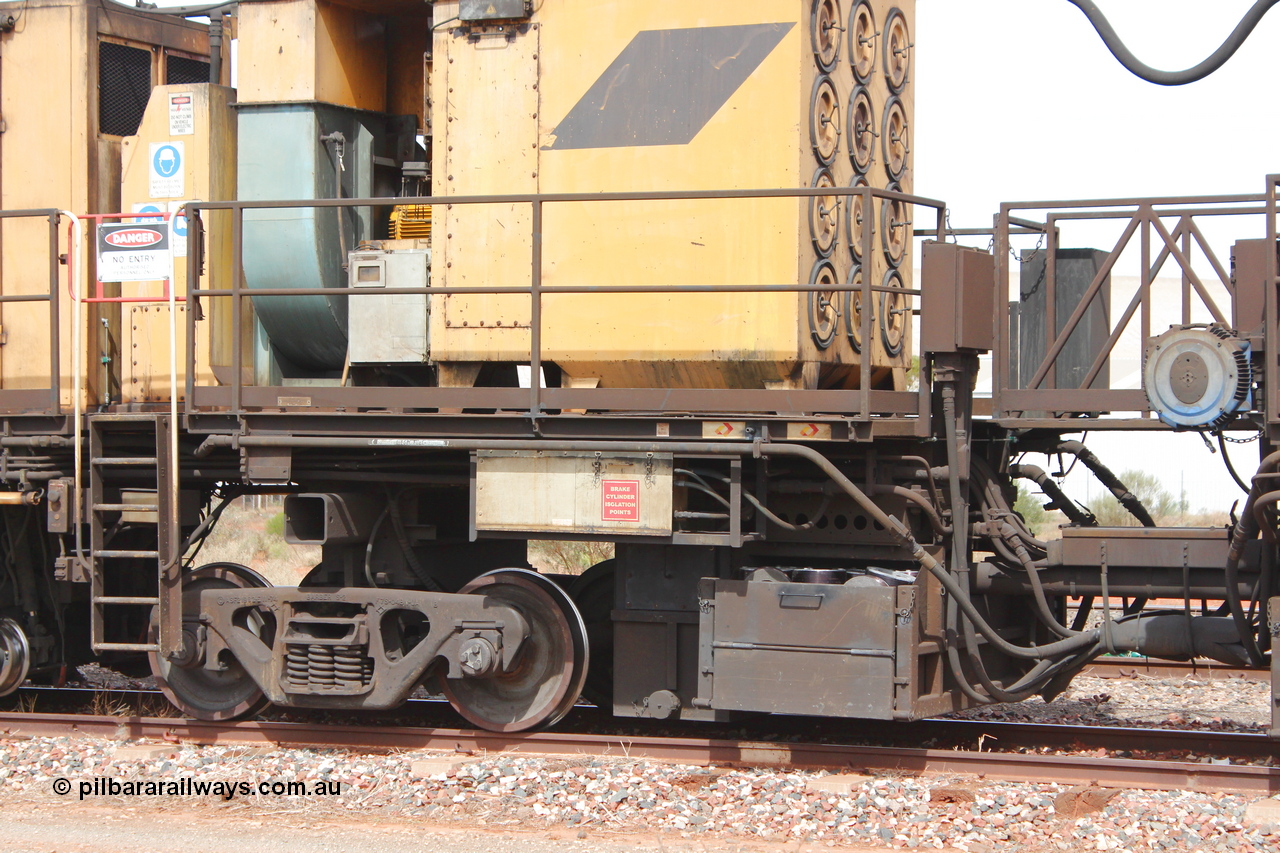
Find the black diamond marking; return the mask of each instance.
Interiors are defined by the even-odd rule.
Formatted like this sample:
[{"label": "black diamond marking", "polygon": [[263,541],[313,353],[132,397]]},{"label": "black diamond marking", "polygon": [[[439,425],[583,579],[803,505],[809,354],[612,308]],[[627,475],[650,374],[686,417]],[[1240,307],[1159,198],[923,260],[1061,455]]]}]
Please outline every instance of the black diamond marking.
[{"label": "black diamond marking", "polygon": [[555,150],[688,144],[779,44],[795,23],[780,23],[640,31],[554,130],[555,142],[546,148]]}]

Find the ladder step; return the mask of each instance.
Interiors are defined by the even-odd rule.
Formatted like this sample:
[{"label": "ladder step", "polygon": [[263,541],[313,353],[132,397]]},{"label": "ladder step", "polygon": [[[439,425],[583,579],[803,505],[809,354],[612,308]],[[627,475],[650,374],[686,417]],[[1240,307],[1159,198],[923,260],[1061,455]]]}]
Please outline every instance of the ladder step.
[{"label": "ladder step", "polygon": [[94,644],[94,651],[101,651],[114,650],[123,651],[146,652],[159,652],[159,644],[153,644],[111,643],[103,642]]},{"label": "ladder step", "polygon": [[128,550],[101,550],[92,552],[92,556],[106,558],[150,558],[159,559],[159,551],[149,550],[132,551]]},{"label": "ladder step", "polygon": [[101,596],[92,598],[93,602],[99,604],[122,605],[157,605],[161,602],[158,597]]},{"label": "ladder step", "polygon": [[93,511],[114,512],[158,512],[160,508],[156,504],[120,504],[102,503],[92,505]]},{"label": "ladder step", "polygon": [[91,460],[93,465],[104,466],[155,466],[157,463],[157,458],[153,456],[149,457],[95,457]]}]

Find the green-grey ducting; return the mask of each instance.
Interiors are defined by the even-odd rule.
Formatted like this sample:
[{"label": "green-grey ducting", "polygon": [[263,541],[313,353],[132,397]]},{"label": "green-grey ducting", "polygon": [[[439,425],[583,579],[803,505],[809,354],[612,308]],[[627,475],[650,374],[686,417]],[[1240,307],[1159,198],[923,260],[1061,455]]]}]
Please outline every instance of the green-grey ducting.
[{"label": "green-grey ducting", "polygon": [[[242,200],[284,200],[345,197],[357,198],[374,196],[374,148],[387,137],[393,117],[314,102],[246,104],[238,105],[238,197]],[[372,239],[370,210],[284,208],[245,211],[243,254],[246,283],[249,288],[295,288],[346,287],[344,250],[354,249],[360,240]],[[344,363],[347,344],[347,308],[345,295],[255,297],[254,309],[276,357],[293,371],[340,370]]]}]

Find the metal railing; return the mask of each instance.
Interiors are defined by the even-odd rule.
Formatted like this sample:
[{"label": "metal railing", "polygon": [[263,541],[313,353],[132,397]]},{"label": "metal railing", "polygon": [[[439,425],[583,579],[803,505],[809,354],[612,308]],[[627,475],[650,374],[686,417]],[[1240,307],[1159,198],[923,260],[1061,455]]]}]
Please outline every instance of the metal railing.
[{"label": "metal railing", "polygon": [[[893,288],[871,283],[874,276],[864,275],[860,288],[827,284],[543,285],[544,207],[553,204],[743,199],[827,199],[860,196],[864,210],[875,211],[875,200],[934,209],[939,239],[945,232],[946,207],[942,201],[867,187],[625,193],[589,193],[265,201],[191,202],[186,207],[193,246],[203,240],[202,214],[207,211],[231,211],[232,271],[243,272],[245,211],[290,208],[350,208],[404,205],[530,205],[532,234],[529,285],[377,288],[377,295],[437,294],[528,295],[531,301],[529,362],[531,377],[529,389],[409,387],[258,386],[244,383],[244,329],[241,319],[244,300],[290,296],[370,296],[369,288],[341,287],[283,288],[246,287],[239,274],[232,274],[230,288],[188,290],[189,299],[230,298],[233,321],[231,383],[223,386],[197,386],[194,348],[197,308],[188,312],[185,412],[217,410],[237,414],[253,409],[286,408],[304,394],[310,408],[502,409],[538,419],[552,410],[585,410],[614,412],[763,413],[779,412],[837,414],[868,422],[875,414],[910,414],[925,422],[929,413],[928,384],[922,376],[919,391],[872,390],[868,370],[860,370],[857,390],[776,390],[629,388],[542,388],[539,378],[544,360],[544,297],[551,295],[727,293],[862,293],[861,340],[869,363],[878,293],[887,292],[918,297],[919,289]],[[863,216],[861,238],[863,259],[873,257],[876,216]],[[188,282],[198,283],[203,252],[194,250],[188,254]]]},{"label": "metal railing", "polygon": [[[1277,219],[1280,215],[1280,174],[1267,175],[1266,206],[1266,245],[1273,248],[1266,252],[1266,285],[1264,295],[1264,313],[1266,318],[1264,344],[1266,352],[1270,354],[1271,364],[1276,365],[1275,354],[1280,343],[1277,327],[1278,287],[1280,283],[1276,246],[1280,235]],[[1268,424],[1280,423],[1280,370],[1268,369],[1264,375],[1265,418]]]},{"label": "metal railing", "polygon": [[[1197,249],[1213,273],[1207,281],[1221,286],[1232,301],[1235,297],[1230,268],[1220,261],[1196,219],[1226,216],[1256,216],[1275,209],[1275,181],[1269,194],[1255,194],[1082,201],[1039,201],[1002,204],[996,223],[997,305],[993,367],[993,415],[1006,421],[1041,421],[1077,418],[1082,414],[1127,413],[1131,417],[1114,420],[1110,425],[1135,427],[1156,425],[1145,392],[1139,388],[1093,387],[1136,314],[1140,349],[1152,336],[1152,286],[1169,259],[1174,259],[1182,278],[1179,313],[1181,324],[1193,323],[1193,311],[1206,312],[1213,322],[1232,327],[1232,305],[1219,306],[1191,259]],[[1043,246],[1045,254],[1045,351],[1026,383],[1014,382],[1015,341],[1010,341],[1011,235],[1026,232],[1015,212],[1044,212]],[[1057,388],[1057,368],[1064,349],[1098,299],[1120,259],[1137,236],[1140,254],[1138,283],[1116,321],[1107,316],[1108,338],[1092,353],[1093,359],[1077,387]],[[1055,261],[1062,222],[1123,222],[1123,231],[1065,322],[1059,324]],[[1269,217],[1274,243],[1275,215]],[[1272,288],[1268,310],[1274,312]],[[1142,352],[1136,353],[1137,363],[1142,365]]]}]

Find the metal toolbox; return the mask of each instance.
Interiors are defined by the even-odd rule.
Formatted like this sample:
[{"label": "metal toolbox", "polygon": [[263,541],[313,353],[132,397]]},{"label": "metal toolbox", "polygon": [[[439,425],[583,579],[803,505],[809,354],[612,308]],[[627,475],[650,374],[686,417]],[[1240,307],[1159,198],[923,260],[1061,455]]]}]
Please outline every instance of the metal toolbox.
[{"label": "metal toolbox", "polygon": [[895,646],[899,588],[703,579],[701,586],[700,700],[716,709],[886,719],[894,717],[895,677]]}]

